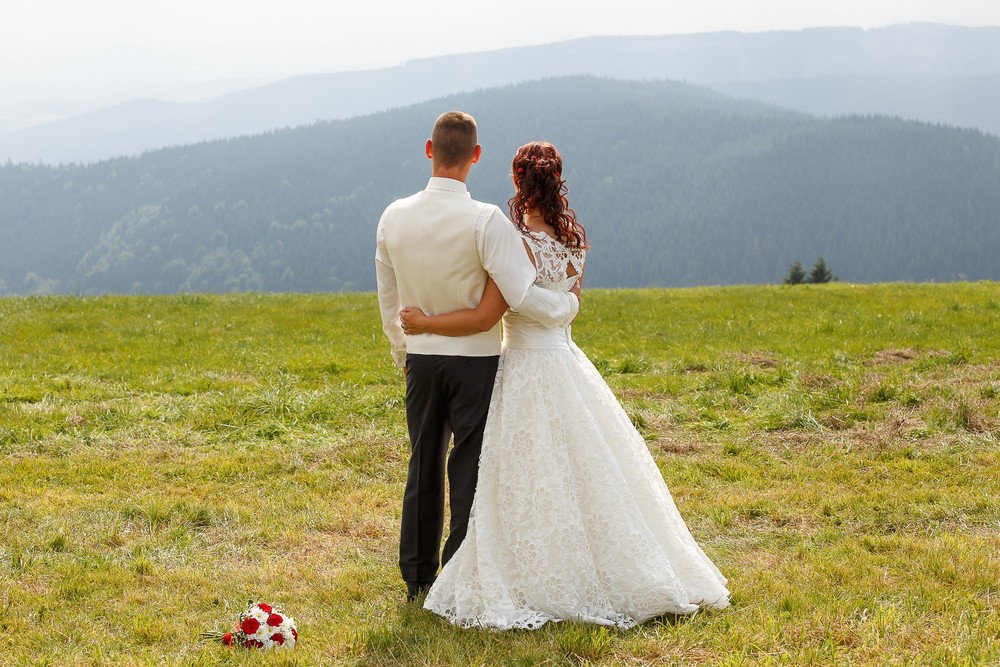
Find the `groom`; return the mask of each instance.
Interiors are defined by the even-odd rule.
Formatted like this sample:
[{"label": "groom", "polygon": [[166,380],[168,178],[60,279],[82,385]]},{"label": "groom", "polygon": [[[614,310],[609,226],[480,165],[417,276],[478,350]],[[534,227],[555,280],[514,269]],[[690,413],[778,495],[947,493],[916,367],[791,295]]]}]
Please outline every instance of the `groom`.
[{"label": "groom", "polygon": [[[384,331],[390,341],[394,363],[403,368],[406,382],[406,410],[411,452],[402,510],[399,563],[410,601],[433,584],[440,565],[447,563],[465,537],[475,489],[484,428],[502,344],[499,323],[488,331],[460,337],[427,334],[404,336],[398,314],[403,306],[417,306],[430,316],[477,306],[489,275],[494,279],[509,307],[549,326],[564,326],[573,320],[580,306],[577,295],[544,290],[534,285],[535,271],[517,230],[497,206],[472,200],[464,182],[481,155],[476,122],[471,115],[455,110],[438,116],[424,150],[432,165],[432,175],[425,190],[389,204],[377,225],[376,269],[379,305]],[[446,469],[450,493],[451,528],[442,553],[440,544],[443,532]],[[447,451],[452,435],[455,445]]]}]

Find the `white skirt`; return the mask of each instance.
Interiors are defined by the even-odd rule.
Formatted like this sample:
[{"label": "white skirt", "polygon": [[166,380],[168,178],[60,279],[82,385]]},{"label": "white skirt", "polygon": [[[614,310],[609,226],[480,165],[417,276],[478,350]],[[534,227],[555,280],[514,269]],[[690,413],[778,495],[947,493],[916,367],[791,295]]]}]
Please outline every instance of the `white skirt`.
[{"label": "white skirt", "polygon": [[485,430],[476,492],[467,537],[430,589],[424,606],[459,626],[501,629],[536,628],[549,621],[573,620],[625,628],[666,613],[685,614],[702,607],[725,608],[730,602],[725,578],[700,548],[686,526],[645,443],[603,378],[577,346],[570,341],[565,349],[504,349]]}]

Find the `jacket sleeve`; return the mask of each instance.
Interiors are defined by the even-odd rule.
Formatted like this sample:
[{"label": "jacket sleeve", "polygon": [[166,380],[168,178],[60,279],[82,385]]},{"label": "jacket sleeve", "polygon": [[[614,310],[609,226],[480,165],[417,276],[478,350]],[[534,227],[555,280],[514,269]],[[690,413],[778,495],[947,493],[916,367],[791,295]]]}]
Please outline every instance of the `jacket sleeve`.
[{"label": "jacket sleeve", "polygon": [[378,302],[382,323],[382,328],[390,343],[392,360],[397,367],[405,366],[406,347],[405,336],[402,330],[399,317],[401,307],[398,288],[394,269],[385,248],[382,225],[381,220],[376,235],[376,248],[375,261]]}]

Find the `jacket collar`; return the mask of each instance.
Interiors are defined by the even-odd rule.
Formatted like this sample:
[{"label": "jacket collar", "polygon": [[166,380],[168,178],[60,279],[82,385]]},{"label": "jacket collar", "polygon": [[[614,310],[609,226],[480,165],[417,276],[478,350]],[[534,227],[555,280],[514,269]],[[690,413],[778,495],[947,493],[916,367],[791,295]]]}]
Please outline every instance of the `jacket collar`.
[{"label": "jacket collar", "polygon": [[441,190],[463,194],[467,196],[471,196],[465,183],[454,179],[431,176],[428,182],[426,190]]}]

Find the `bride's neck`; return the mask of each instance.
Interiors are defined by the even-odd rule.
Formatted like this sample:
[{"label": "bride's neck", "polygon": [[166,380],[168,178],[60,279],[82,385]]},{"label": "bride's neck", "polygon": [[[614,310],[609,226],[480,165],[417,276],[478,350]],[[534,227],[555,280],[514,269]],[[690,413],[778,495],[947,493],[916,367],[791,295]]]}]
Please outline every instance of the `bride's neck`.
[{"label": "bride's neck", "polygon": [[530,232],[543,232],[551,236],[555,237],[555,231],[553,227],[546,222],[541,214],[533,211],[526,211],[523,218],[524,224]]}]

